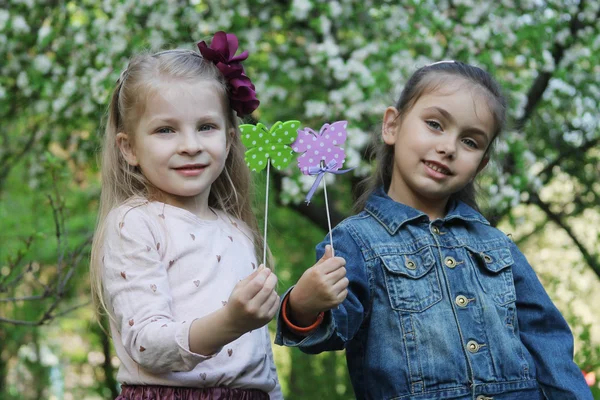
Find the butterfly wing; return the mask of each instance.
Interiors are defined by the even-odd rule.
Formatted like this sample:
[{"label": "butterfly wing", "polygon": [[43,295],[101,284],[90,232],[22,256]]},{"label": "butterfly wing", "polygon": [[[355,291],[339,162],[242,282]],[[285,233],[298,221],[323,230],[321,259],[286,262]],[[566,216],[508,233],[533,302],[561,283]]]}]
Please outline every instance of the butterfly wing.
[{"label": "butterfly wing", "polygon": [[278,122],[272,126],[270,132],[272,141],[276,141],[276,144],[283,145],[289,145],[293,143],[296,139],[298,134],[298,130],[300,126],[300,121],[296,120],[292,120],[284,122]]},{"label": "butterfly wing", "polygon": [[246,124],[240,125],[241,137],[242,142],[247,149],[248,149],[245,154],[245,160],[247,164],[252,171],[260,171],[266,167],[268,160],[266,153],[265,141],[269,134],[269,132],[264,124],[259,123],[256,125]]},{"label": "butterfly wing", "polygon": [[338,121],[331,124],[326,124],[322,127],[320,132],[321,134],[319,142],[320,158],[325,161],[325,164],[329,164],[331,161],[335,160],[337,164],[334,170],[337,170],[341,168],[345,160],[346,155],[344,149],[341,147],[347,139],[347,121]]},{"label": "butterfly wing", "polygon": [[241,138],[242,142],[247,149],[251,149],[258,146],[263,142],[263,138],[269,133],[265,125],[261,123],[256,124],[258,125],[247,124],[243,124],[239,126],[241,133]]}]

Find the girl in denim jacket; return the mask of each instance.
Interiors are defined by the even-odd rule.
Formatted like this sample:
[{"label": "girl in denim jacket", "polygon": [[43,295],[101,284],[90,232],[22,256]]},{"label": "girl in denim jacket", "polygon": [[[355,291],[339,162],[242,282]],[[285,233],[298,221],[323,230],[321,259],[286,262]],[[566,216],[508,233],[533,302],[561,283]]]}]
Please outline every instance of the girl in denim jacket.
[{"label": "girl in denim jacket", "polygon": [[[493,227],[479,212],[475,202],[473,179],[487,164],[492,145],[504,126],[506,103],[498,85],[489,74],[479,68],[450,60],[419,68],[408,82],[396,106],[386,109],[383,119],[381,148],[378,154],[377,171],[370,181],[370,188],[358,202],[360,213],[345,220],[332,231],[337,262],[324,262],[333,257],[326,240],[316,247],[322,261],[306,271],[295,286],[284,296],[275,343],[298,347],[308,353],[346,349],[348,366],[356,396],[361,399],[561,400],[592,399],[591,393],[573,359],[573,337],[565,320],[550,299],[524,256],[506,235]],[[347,260],[347,270],[341,266]]]}]

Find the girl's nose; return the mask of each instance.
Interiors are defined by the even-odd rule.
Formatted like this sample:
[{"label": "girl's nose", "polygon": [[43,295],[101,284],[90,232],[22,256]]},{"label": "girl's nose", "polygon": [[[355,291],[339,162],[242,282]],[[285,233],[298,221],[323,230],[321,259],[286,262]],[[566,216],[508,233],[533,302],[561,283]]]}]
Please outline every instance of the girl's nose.
[{"label": "girl's nose", "polygon": [[456,146],[453,140],[445,140],[439,142],[436,147],[436,151],[437,153],[449,158],[452,159],[455,157],[456,153]]},{"label": "girl's nose", "polygon": [[190,132],[181,132],[180,136],[178,152],[184,154],[189,154],[193,155],[198,153],[202,151],[203,147],[202,145],[200,136],[194,130]]}]

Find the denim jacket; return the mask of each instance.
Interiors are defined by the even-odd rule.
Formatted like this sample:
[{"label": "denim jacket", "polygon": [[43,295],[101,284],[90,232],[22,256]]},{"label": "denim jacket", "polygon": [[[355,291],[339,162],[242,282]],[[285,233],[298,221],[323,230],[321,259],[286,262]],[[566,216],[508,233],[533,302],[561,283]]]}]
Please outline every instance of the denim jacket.
[{"label": "denim jacket", "polygon": [[[567,323],[550,299],[524,256],[507,236],[490,225],[483,216],[462,202],[451,203],[446,217],[432,221],[422,212],[394,201],[380,188],[369,199],[364,211],[345,220],[333,230],[334,254],[346,259],[347,276],[350,282],[347,299],[337,308],[328,312],[319,328],[304,338],[292,334],[279,317],[275,343],[297,347],[308,353],[346,349],[348,367],[356,396],[360,399],[387,399],[420,400],[430,399],[517,400],[539,399],[566,400],[591,400],[592,396],[580,370],[573,361],[573,338]],[[329,241],[327,237],[317,248],[317,259],[321,257]]]}]

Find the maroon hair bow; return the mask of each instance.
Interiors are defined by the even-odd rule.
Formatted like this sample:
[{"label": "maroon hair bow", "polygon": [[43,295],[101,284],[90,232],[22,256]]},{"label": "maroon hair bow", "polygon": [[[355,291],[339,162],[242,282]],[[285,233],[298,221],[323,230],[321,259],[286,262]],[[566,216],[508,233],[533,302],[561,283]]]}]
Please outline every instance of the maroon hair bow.
[{"label": "maroon hair bow", "polygon": [[235,54],[238,49],[238,38],[233,34],[228,34],[222,31],[218,31],[214,36],[209,47],[204,41],[199,42],[197,45],[203,57],[208,60],[214,63],[224,76],[229,85],[229,96],[232,109],[234,109],[239,117],[250,114],[258,107],[260,103],[256,96],[255,87],[249,78],[245,74],[241,62],[247,59],[248,55],[248,51],[244,51],[236,57]]}]

